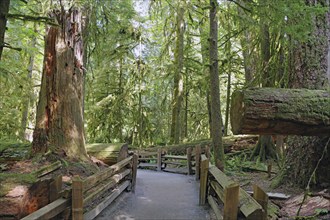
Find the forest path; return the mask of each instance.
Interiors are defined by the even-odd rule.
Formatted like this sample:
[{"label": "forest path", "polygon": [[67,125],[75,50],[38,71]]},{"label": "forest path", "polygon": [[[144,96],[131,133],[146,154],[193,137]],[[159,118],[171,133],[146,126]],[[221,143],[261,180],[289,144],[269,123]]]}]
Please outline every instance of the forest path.
[{"label": "forest path", "polygon": [[187,220],[196,220],[213,219],[210,215],[210,208],[207,206],[199,206],[199,182],[195,181],[195,176],[190,176],[163,172],[159,172],[147,170],[138,170],[136,188],[135,193],[124,193],[114,201],[114,203],[98,215],[97,220],[156,220],[160,219]]}]

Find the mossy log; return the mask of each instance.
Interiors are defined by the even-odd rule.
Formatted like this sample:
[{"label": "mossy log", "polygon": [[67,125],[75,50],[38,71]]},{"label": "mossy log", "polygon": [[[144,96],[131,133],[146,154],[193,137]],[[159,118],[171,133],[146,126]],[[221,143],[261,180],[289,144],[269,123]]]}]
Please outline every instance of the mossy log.
[{"label": "mossy log", "polygon": [[[245,148],[250,148],[254,147],[258,139],[258,136],[254,135],[235,135],[231,136],[227,136],[222,138],[224,148],[226,153],[227,153],[233,150],[233,149],[238,150],[238,149],[235,148],[240,148],[239,150]],[[169,145],[160,147],[161,149],[165,151],[169,154],[180,155],[185,155],[186,153],[187,148],[191,148],[193,149],[193,153],[194,155],[195,147],[200,145],[202,149],[202,153],[205,153],[205,147],[209,147],[212,148],[212,142],[209,138],[208,140],[203,140],[173,145]],[[158,147],[156,148],[150,148],[144,150],[148,151],[157,151]]]},{"label": "mossy log", "polygon": [[88,154],[100,160],[109,165],[112,165],[128,157],[128,145],[123,143],[115,143],[117,144],[111,143],[94,143],[92,144],[86,144],[86,149]]},{"label": "mossy log", "polygon": [[[143,149],[143,151],[148,152],[157,152],[160,148],[168,154],[177,155],[185,155],[188,148],[192,148],[193,150],[193,156],[195,153],[195,148],[196,146],[200,146],[202,150],[202,153],[205,153],[205,148],[207,147],[212,148],[212,141],[209,139],[199,140],[191,142],[172,145],[161,146],[151,147]],[[222,138],[224,148],[226,153],[230,152],[233,150],[239,150],[254,147],[257,142],[259,136],[255,135],[234,135],[232,136],[227,136]]]},{"label": "mossy log", "polygon": [[231,120],[232,130],[234,134],[250,134],[273,135],[273,134],[286,135],[321,136],[330,134],[330,96],[329,91],[321,90],[293,89],[265,88],[251,88],[253,89],[239,90],[235,91],[232,96],[231,109]]}]

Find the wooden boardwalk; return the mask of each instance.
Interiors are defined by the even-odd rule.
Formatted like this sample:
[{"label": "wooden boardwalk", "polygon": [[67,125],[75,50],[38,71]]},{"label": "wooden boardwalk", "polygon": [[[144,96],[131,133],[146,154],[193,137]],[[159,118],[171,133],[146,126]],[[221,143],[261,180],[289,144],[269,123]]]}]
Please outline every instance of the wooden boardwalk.
[{"label": "wooden boardwalk", "polygon": [[131,193],[124,193],[109,207],[104,210],[96,219],[99,220],[106,220],[110,219],[117,220],[129,220],[133,219],[149,220],[166,219],[181,220],[193,219],[197,220],[206,219],[214,219],[211,209],[207,206],[198,206],[199,200],[199,183],[195,180],[195,176],[190,176],[186,175],[152,171],[148,170],[138,170],[136,190],[135,194]]}]

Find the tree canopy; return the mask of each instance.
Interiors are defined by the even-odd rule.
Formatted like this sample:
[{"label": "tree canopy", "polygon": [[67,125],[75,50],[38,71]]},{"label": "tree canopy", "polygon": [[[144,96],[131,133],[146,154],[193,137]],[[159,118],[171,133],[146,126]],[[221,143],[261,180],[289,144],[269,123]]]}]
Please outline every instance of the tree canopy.
[{"label": "tree canopy", "polygon": [[[209,67],[217,61],[220,97],[221,124],[224,128],[226,134],[230,134],[229,107],[231,92],[236,88],[268,86],[285,88],[292,87],[295,78],[294,55],[300,45],[317,45],[318,40],[324,42],[324,54],[329,50],[329,2],[321,0],[313,2],[299,0],[255,1],[249,0],[227,1],[212,1],[216,8],[213,15],[218,19],[216,32],[217,36],[215,49],[210,45],[209,10],[213,8],[207,0],[166,1],[156,0],[143,1],[135,0],[88,0],[74,1],[6,0],[10,2],[8,12],[2,7],[0,28],[5,34],[0,46],[3,51],[0,63],[0,139],[31,141],[36,122],[37,103],[44,63],[45,36],[49,27],[57,27],[62,24],[51,16],[51,12],[65,10],[76,7],[82,11],[86,28],[82,34],[84,54],[83,62],[83,107],[86,142],[126,142],[141,148],[153,145],[162,145],[174,142],[184,142],[210,138],[211,112]],[[317,56],[312,55],[306,57],[315,68],[319,65]],[[209,53],[212,48],[217,54],[215,60],[210,60]],[[321,82],[324,89],[329,85],[326,79]],[[299,47],[307,53],[308,47]]]}]

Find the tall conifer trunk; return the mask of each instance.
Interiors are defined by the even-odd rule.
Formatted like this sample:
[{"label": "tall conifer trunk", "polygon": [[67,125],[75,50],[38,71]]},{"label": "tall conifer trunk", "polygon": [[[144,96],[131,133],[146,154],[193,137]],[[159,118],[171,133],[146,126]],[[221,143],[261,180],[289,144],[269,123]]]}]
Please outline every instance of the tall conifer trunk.
[{"label": "tall conifer trunk", "polygon": [[211,4],[210,13],[210,50],[209,48],[210,56],[210,85],[211,107],[211,127],[213,147],[214,157],[218,168],[223,169],[224,163],[224,151],[222,143],[222,125],[220,103],[220,96],[219,81],[218,58],[218,29],[217,8],[217,4],[218,4],[216,0],[210,0],[210,6]]},{"label": "tall conifer trunk", "polygon": [[174,90],[172,106],[172,112],[171,135],[171,143],[179,143],[181,134],[181,112],[183,97],[183,75],[182,77],[184,50],[184,9],[182,5],[184,3],[180,3],[177,14],[176,40],[175,55],[175,61]]},{"label": "tall conifer trunk", "polygon": [[[28,138],[26,133],[26,129],[28,121],[28,116],[30,105],[30,101],[31,103],[33,93],[30,90],[28,94],[28,95],[24,101],[23,103],[22,110],[21,128],[19,137],[20,135],[21,140],[27,140]],[[34,64],[35,55],[34,53],[30,55],[29,62],[27,78],[30,80],[31,80],[33,72],[33,68]],[[34,36],[31,41],[31,47],[35,47],[37,39],[36,36]],[[36,25],[35,24],[34,31],[36,34],[37,32]]]},{"label": "tall conifer trunk", "polygon": [[77,9],[72,8],[68,11],[55,11],[51,14],[57,21],[59,26],[52,26],[48,28],[45,43],[45,50],[44,65],[42,77],[42,82],[37,111],[36,126],[33,137],[32,153],[44,153],[50,150],[62,156],[66,156],[72,158],[87,159],[87,154],[84,146],[85,142],[84,133],[83,114],[82,110],[83,102],[83,43],[82,36],[83,26],[82,13]]},{"label": "tall conifer trunk", "polygon": [[[261,38],[260,43],[261,63],[262,61],[261,67],[261,71],[262,79],[261,81],[262,87],[273,87],[275,82],[274,77],[271,73],[269,66],[269,62],[271,58],[271,52],[270,45],[271,43],[269,30],[269,26],[265,21],[261,21],[260,24],[260,28]],[[271,158],[276,159],[277,155],[276,156],[275,146],[272,139],[271,135],[260,135],[258,141],[258,142],[252,154],[252,156],[259,156],[259,158],[263,161],[264,161]]]}]

